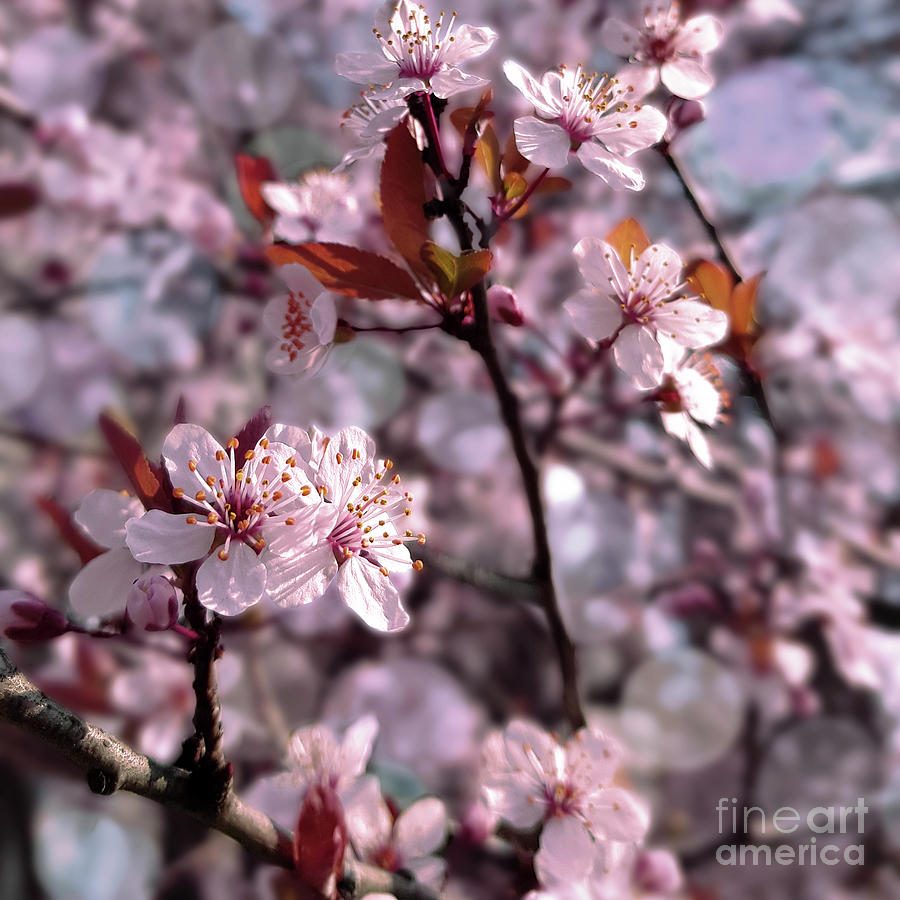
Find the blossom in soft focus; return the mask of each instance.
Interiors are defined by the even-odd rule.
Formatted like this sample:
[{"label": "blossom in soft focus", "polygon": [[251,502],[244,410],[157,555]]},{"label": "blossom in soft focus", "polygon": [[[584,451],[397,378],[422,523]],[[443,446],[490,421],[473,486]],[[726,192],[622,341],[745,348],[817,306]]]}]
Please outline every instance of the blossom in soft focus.
[{"label": "blossom in soft focus", "polygon": [[261,192],[267,204],[277,215],[272,227],[275,235],[283,240],[293,243],[315,240],[344,242],[358,226],[360,215],[359,205],[347,176],[325,170],[314,170],[304,174],[297,183],[275,182],[264,182],[261,186]]},{"label": "blossom in soft focus", "polygon": [[12,640],[23,641],[49,640],[67,632],[69,623],[63,615],[29,593],[14,589],[0,590],[0,635]]},{"label": "blossom in soft focus", "polygon": [[447,814],[444,804],[436,798],[426,797],[417,801],[395,818],[382,797],[377,778],[367,778],[362,781],[359,788],[347,802],[345,813],[349,836],[357,853],[362,860],[391,872],[407,870],[413,873],[418,881],[436,890],[441,889],[446,867],[445,861],[432,854],[444,843],[447,833]]},{"label": "blossom in soft focus", "polygon": [[342,601],[371,627],[380,631],[394,631],[402,628],[410,621],[390,574],[421,568],[421,563],[413,562],[405,544],[411,542],[424,543],[424,535],[414,533],[405,526],[411,511],[412,496],[400,486],[400,476],[392,473],[393,462],[376,458],[374,441],[361,428],[347,427],[330,438],[313,429],[309,476],[324,501],[317,511],[315,528],[318,539],[295,556],[284,559],[280,568],[283,586],[308,602],[324,594],[333,579]]},{"label": "blossom in soft focus", "polygon": [[408,114],[408,107],[403,99],[377,96],[375,91],[370,89],[362,92],[358,102],[345,111],[341,124],[352,136],[355,145],[344,156],[334,172],[339,173],[357,161],[373,156],[384,151],[386,138],[397,124]]},{"label": "blossom in soft focus", "polygon": [[679,3],[668,0],[652,0],[644,7],[643,24],[637,28],[616,18],[607,18],[600,31],[601,42],[611,51],[634,61],[627,74],[639,88],[642,95],[654,89],[660,80],[672,94],[687,99],[695,99],[703,96],[713,87],[714,79],[707,70],[705,56],[720,44],[723,34],[722,22],[707,13],[681,22]]},{"label": "blossom in soft focus", "polygon": [[710,346],[722,340],[727,333],[728,321],[726,314],[698,300],[674,296],[686,286],[681,280],[682,260],[674,250],[662,244],[649,245],[636,259],[633,252],[626,265],[614,247],[599,238],[585,238],[577,244],[574,251],[581,273],[591,287],[580,291],[566,302],[565,307],[573,318],[577,329],[588,339],[596,341],[612,340],[616,363],[633,381],[638,388],[648,389],[661,383],[665,367],[664,343],[671,341],[681,347],[696,349]]},{"label": "blossom in soft focus", "polygon": [[686,442],[699,461],[709,469],[713,464],[708,441],[697,423],[712,427],[719,418],[728,398],[722,386],[718,371],[708,354],[689,353],[681,346],[671,341],[662,343],[665,360],[663,379],[658,396],[663,427],[670,435]]},{"label": "blossom in soft focus", "polygon": [[274,426],[240,459],[236,459],[237,439],[228,440],[227,451],[201,426],[183,423],[171,430],[164,443],[163,454],[176,499],[192,510],[185,513],[169,513],[155,509],[126,523],[126,543],[138,561],[174,564],[204,559],[196,575],[197,595],[205,607],[225,615],[235,615],[269,595],[283,605],[297,605],[290,595],[279,589],[276,578],[269,579],[268,564],[298,550],[310,537],[309,531],[319,499],[307,480],[301,463],[309,448],[289,446],[276,438],[283,426]]},{"label": "blossom in soft focus", "polygon": [[382,52],[344,53],[338,55],[335,66],[337,73],[356,83],[391,85],[380,95],[386,98],[401,98],[420,90],[430,91],[443,99],[469,89],[488,86],[486,79],[464,73],[458,68],[459,64],[482,55],[490,49],[498,35],[490,28],[456,24],[457,12],[446,15],[442,11],[434,21],[423,6],[401,0],[398,5],[386,4],[376,13],[374,33]]},{"label": "blossom in soft focus", "polygon": [[178,593],[170,580],[162,575],[144,575],[137,579],[126,597],[126,614],[129,621],[136,628],[151,631],[165,631],[177,622],[179,605]]},{"label": "blossom in soft focus", "polygon": [[278,340],[266,353],[266,366],[277,374],[314,374],[326,360],[332,347],[337,321],[335,299],[304,266],[297,264],[279,266],[278,273],[288,288],[288,293],[274,298],[268,303],[263,313],[263,324]]},{"label": "blossom in soft focus", "polygon": [[378,732],[378,721],[373,715],[365,715],[347,728],[342,739],[327,725],[315,725],[299,729],[291,736],[287,757],[289,781],[305,791],[310,785],[317,784],[331,788],[343,799],[363,775]]},{"label": "blossom in soft focus", "polygon": [[537,726],[521,720],[513,720],[503,732],[489,737],[486,743],[482,790],[486,804],[514,828],[528,830],[543,822],[540,841],[545,864],[552,869],[563,868],[573,883],[587,877],[594,867],[598,855],[608,851],[607,842],[632,844],[643,839],[649,823],[649,813],[632,793],[612,783],[621,762],[621,751],[612,740],[597,730],[581,729],[563,745]]},{"label": "blossom in soft focus", "polygon": [[666,117],[657,109],[636,102],[640,97],[625,75],[614,77],[586,72],[580,64],[573,69],[563,66],[545,73],[539,82],[519,63],[508,59],[503,67],[506,77],[534,107],[539,117],[529,116],[516,119],[514,125],[516,144],[520,153],[531,162],[551,169],[565,167],[571,150],[585,167],[615,188],[642,189],[645,182],[640,169],[625,160],[635,152],[651,146],[662,138],[666,128]]},{"label": "blossom in soft focus", "polygon": [[135,558],[126,545],[126,523],[131,519],[142,516],[146,510],[138,499],[112,490],[98,489],[88,494],[74,514],[74,521],[96,544],[108,550],[88,562],[76,575],[69,588],[69,601],[74,612],[83,617],[102,617],[120,615],[124,610],[127,597],[135,581],[146,572],[160,572],[162,567],[150,569]]}]

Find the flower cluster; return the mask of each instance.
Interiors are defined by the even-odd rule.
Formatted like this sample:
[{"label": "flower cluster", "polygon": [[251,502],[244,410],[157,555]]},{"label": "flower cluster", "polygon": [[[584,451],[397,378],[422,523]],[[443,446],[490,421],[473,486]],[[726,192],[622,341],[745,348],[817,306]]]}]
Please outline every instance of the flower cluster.
[{"label": "flower cluster", "polygon": [[137,562],[176,565],[202,560],[196,574],[197,597],[204,606],[223,615],[236,615],[266,597],[284,607],[300,606],[321,597],[333,582],[341,599],[371,627],[385,631],[400,629],[409,621],[390,575],[422,566],[412,561],[405,544],[425,540],[405,527],[412,498],[401,486],[389,460],[376,460],[373,440],[360,429],[348,428],[331,437],[285,425],[271,426],[252,448],[240,453],[238,440],[233,438],[223,447],[199,425],[177,425],[165,440],[163,454],[179,513],[153,509],[129,519],[124,526],[126,545]]}]

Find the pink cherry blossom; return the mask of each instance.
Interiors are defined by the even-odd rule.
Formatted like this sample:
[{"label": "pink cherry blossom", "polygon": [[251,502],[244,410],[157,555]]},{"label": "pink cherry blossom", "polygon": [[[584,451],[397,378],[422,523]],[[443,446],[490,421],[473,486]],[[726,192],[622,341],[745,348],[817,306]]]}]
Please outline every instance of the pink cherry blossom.
[{"label": "pink cherry blossom", "polygon": [[445,842],[447,831],[447,814],[443,803],[436,798],[426,797],[415,802],[395,819],[382,797],[377,778],[365,778],[360,781],[358,789],[347,797],[345,813],[349,836],[358,855],[363,860],[391,872],[403,869],[412,872],[418,881],[436,890],[441,888],[445,872],[446,863],[432,854]]},{"label": "pink cherry blossom", "polygon": [[323,170],[314,170],[304,174],[297,183],[265,182],[260,189],[266,202],[277,214],[273,227],[274,234],[286,241],[296,243],[312,240],[346,242],[357,229],[360,217],[359,204],[351,189],[350,179],[346,176]]},{"label": "pink cherry blossom", "polygon": [[482,789],[485,803],[514,828],[528,830],[543,822],[540,840],[542,852],[555,864],[563,861],[570,880],[578,881],[588,876],[607,842],[633,843],[642,839],[648,827],[648,812],[632,793],[612,783],[621,761],[620,749],[612,740],[597,730],[583,728],[564,744],[537,726],[521,720],[515,720],[500,734],[491,735],[486,744]]},{"label": "pink cherry blossom", "polygon": [[279,275],[288,287],[289,293],[273,298],[267,305],[263,313],[263,322],[267,329],[278,338],[277,343],[271,347],[266,356],[266,367],[278,374],[314,374],[325,362],[332,347],[337,321],[335,299],[303,265],[289,264],[279,267]]},{"label": "pink cherry blossom", "polygon": [[390,97],[384,98],[371,89],[361,92],[361,100],[345,111],[341,124],[353,137],[354,147],[346,153],[334,171],[340,172],[359,160],[371,157],[384,152],[386,138],[393,129],[408,113],[407,105],[402,98]]},{"label": "pink cherry blossom", "polygon": [[659,395],[663,428],[671,435],[686,442],[699,461],[708,468],[712,468],[712,459],[708,441],[697,423],[712,427],[719,418],[728,398],[722,387],[718,371],[708,354],[689,353],[673,341],[667,341],[662,344],[665,359],[663,381]]},{"label": "pink cherry blossom", "polygon": [[577,329],[588,339],[598,341],[613,340],[613,352],[617,364],[640,389],[653,388],[661,382],[665,367],[664,343],[671,341],[683,348],[702,348],[718,343],[727,334],[728,320],[724,313],[699,300],[675,295],[686,286],[680,279],[683,266],[682,260],[674,250],[662,244],[651,245],[626,265],[612,246],[599,238],[585,238],[577,244],[574,251],[581,273],[590,286],[566,301],[565,307],[572,316]]},{"label": "pink cherry blossom", "polygon": [[604,22],[600,32],[601,40],[609,51],[634,60],[629,75],[644,94],[654,89],[660,80],[672,94],[687,99],[696,99],[705,95],[713,86],[713,79],[705,67],[705,55],[717,47],[723,36],[722,24],[710,14],[703,14],[681,23],[679,3],[668,0],[654,0],[645,7],[642,27],[636,28],[613,17]]},{"label": "pink cherry blossom", "polygon": [[325,502],[317,508],[315,529],[318,539],[296,555],[286,556],[278,561],[279,581],[275,599],[288,591],[305,603],[316,599],[324,593],[333,579],[343,602],[373,628],[382,631],[403,629],[409,619],[390,575],[421,567],[421,563],[413,563],[405,544],[409,542],[424,543],[424,535],[414,533],[406,527],[406,520],[411,514],[412,496],[400,486],[400,476],[392,473],[393,462],[376,458],[374,441],[361,429],[349,426],[330,438],[315,430],[312,434],[312,451],[308,464],[309,476]]},{"label": "pink cherry blossom", "polygon": [[551,169],[565,167],[571,151],[585,167],[615,188],[639,190],[645,185],[641,170],[625,161],[636,151],[647,148],[661,139],[666,129],[666,118],[658,109],[635,102],[640,97],[625,76],[613,77],[585,72],[580,64],[573,69],[564,66],[548,72],[538,81],[518,63],[508,59],[502,68],[509,80],[534,107],[537,115],[516,119],[514,125],[516,144],[521,154],[531,162]]},{"label": "pink cherry blossom", "polygon": [[423,6],[402,0],[396,7],[383,6],[376,15],[374,33],[380,45],[380,52],[338,54],[335,67],[338,74],[360,84],[390,84],[390,89],[379,95],[388,98],[402,98],[416,91],[427,90],[439,97],[446,98],[469,89],[487,86],[488,81],[481,77],[466,74],[458,68],[459,64],[482,55],[490,49],[498,36],[491,28],[456,24],[457,13],[446,16],[442,11],[434,22]]},{"label": "pink cherry blossom", "polygon": [[188,513],[168,513],[155,508],[126,524],[126,543],[137,561],[174,564],[204,559],[196,575],[198,597],[205,607],[225,615],[236,615],[269,594],[284,606],[297,605],[289,592],[269,576],[268,566],[312,539],[310,528],[319,498],[308,482],[301,464],[310,451],[307,446],[289,446],[276,439],[281,426],[273,426],[239,462],[234,458],[238,440],[232,438],[225,449],[202,427],[185,423],[172,429],[164,443],[163,454],[176,499],[194,510]]}]

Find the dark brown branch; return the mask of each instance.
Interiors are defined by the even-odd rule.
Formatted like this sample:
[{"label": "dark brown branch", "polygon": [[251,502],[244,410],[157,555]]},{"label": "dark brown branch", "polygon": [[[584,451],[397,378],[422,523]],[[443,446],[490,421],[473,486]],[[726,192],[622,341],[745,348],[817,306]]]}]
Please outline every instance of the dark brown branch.
[{"label": "dark brown branch", "polygon": [[[165,765],[138,753],[116,737],[82,720],[72,712],[49,698],[15,668],[4,651],[0,648],[0,719],[10,722],[60,750],[67,759],[86,775],[89,786],[96,793],[107,795],[121,789],[180,810],[232,838],[262,861],[289,869],[293,868],[292,836],[261,812],[244,804],[230,789],[219,806],[213,807],[203,798],[197,798],[193,773],[176,766]],[[435,892],[417,882],[357,861],[350,861],[345,864],[344,881],[358,897],[375,892],[393,893],[399,900],[439,900]]]}]

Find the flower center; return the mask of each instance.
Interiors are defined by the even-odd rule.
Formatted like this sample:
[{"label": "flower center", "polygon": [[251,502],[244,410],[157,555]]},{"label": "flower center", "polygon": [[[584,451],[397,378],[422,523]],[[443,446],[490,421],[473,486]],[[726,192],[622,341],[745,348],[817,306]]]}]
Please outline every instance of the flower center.
[{"label": "flower center", "polygon": [[387,56],[395,61],[399,67],[399,76],[406,78],[418,78],[427,81],[443,68],[442,58],[448,45],[455,40],[452,33],[456,20],[457,13],[453,12],[445,22],[445,13],[441,10],[437,22],[433,24],[423,5],[411,8],[404,22],[398,6],[391,21],[392,33],[387,39],[376,29],[372,30],[380,41]]},{"label": "flower center", "polygon": [[585,73],[580,63],[573,72],[569,72],[564,64],[559,67],[562,80],[560,87],[562,104],[560,116],[560,124],[569,134],[574,145],[580,144],[592,138],[595,132],[597,119],[611,112],[626,112],[630,105],[621,98],[629,90],[618,85],[618,79],[612,78],[607,74]]},{"label": "flower center", "polygon": [[575,789],[571,783],[558,780],[551,785],[546,785],[544,789],[544,797],[547,808],[546,818],[550,818],[575,814],[578,810],[578,798]]}]

